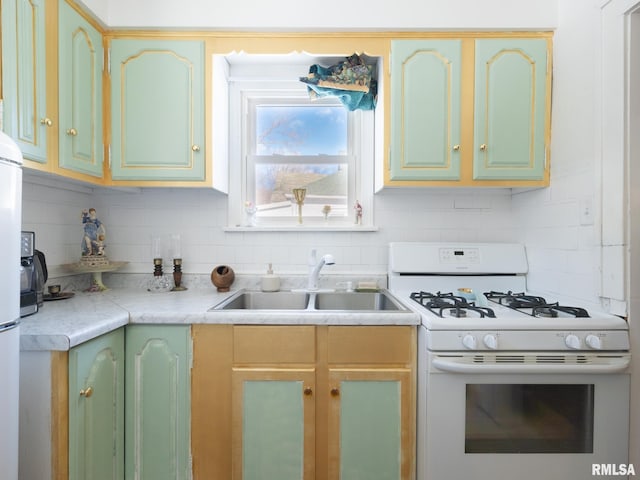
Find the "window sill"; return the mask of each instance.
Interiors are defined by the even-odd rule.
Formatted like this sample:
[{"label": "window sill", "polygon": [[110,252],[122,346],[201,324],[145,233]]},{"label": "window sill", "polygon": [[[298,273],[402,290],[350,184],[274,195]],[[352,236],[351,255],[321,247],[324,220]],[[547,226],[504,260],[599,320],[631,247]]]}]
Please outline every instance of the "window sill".
[{"label": "window sill", "polygon": [[375,232],[379,230],[378,226],[355,225],[306,225],[279,226],[233,226],[223,227],[223,232]]}]

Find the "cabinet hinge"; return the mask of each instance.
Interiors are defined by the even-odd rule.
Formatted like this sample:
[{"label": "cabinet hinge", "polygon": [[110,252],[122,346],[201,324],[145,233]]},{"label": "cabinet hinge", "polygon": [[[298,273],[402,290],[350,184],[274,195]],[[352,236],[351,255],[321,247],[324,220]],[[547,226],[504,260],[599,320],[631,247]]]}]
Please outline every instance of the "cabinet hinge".
[{"label": "cabinet hinge", "polygon": [[112,158],[111,151],[111,146],[110,144],[107,148],[108,166],[109,170],[111,170],[111,156]]},{"label": "cabinet hinge", "polygon": [[107,50],[107,72],[109,76],[111,73],[111,48],[110,46]]}]

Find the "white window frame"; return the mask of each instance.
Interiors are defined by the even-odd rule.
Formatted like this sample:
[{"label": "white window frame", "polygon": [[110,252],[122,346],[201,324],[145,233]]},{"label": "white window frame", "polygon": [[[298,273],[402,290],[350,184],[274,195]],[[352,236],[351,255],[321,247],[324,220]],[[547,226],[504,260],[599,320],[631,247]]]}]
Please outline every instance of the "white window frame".
[{"label": "white window frame", "polygon": [[[322,217],[310,216],[305,218],[303,206],[303,225],[298,224],[297,217],[259,217],[254,226],[250,226],[245,211],[245,202],[253,202],[248,183],[254,181],[252,173],[252,153],[249,147],[251,125],[248,122],[249,103],[257,98],[267,98],[300,99],[308,96],[306,86],[297,79],[307,73],[308,65],[296,74],[287,73],[287,78],[283,78],[282,72],[289,69],[275,68],[265,68],[262,64],[258,74],[246,75],[235,75],[232,71],[227,78],[229,102],[229,171],[228,226],[225,230],[298,230],[302,229],[325,230],[375,230],[374,219],[374,115],[373,111],[358,111],[348,112],[349,120],[348,140],[350,147],[348,167],[349,184],[346,216],[330,216],[327,222]],[[354,207],[356,199],[362,206],[362,222],[356,225],[356,213]],[[318,163],[323,157],[309,157],[309,163]],[[284,161],[291,161],[291,158],[283,157]]]}]

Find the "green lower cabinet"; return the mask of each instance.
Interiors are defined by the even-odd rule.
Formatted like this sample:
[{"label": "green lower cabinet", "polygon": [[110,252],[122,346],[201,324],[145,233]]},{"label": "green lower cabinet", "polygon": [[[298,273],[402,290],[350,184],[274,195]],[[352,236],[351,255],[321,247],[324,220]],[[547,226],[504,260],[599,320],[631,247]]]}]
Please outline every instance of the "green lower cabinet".
[{"label": "green lower cabinet", "polygon": [[69,480],[118,480],[124,478],[124,330],[120,329],[73,348],[69,351]]},{"label": "green lower cabinet", "polygon": [[239,480],[261,480],[266,479],[293,480],[314,479],[315,429],[315,408],[313,393],[315,374],[313,370],[267,369],[233,369],[233,395],[238,401],[233,401],[233,478]]},{"label": "green lower cabinet", "polygon": [[329,478],[344,480],[399,480],[409,478],[414,457],[410,447],[412,443],[407,433],[410,429],[410,402],[408,395],[410,372],[405,369],[378,371],[372,369],[363,371],[353,370],[332,370],[330,374],[332,402],[329,409],[330,414],[329,425]]},{"label": "green lower cabinet", "polygon": [[341,384],[342,397],[340,417],[340,440],[341,448],[340,479],[366,478],[371,479],[400,479],[401,426],[400,421],[400,390],[398,382],[378,382],[346,381]]},{"label": "green lower cabinet", "polygon": [[190,452],[190,393],[191,339],[189,326],[132,325],[127,327],[126,336],[127,353],[126,364],[126,443],[125,466],[127,480],[187,480],[191,478]]}]

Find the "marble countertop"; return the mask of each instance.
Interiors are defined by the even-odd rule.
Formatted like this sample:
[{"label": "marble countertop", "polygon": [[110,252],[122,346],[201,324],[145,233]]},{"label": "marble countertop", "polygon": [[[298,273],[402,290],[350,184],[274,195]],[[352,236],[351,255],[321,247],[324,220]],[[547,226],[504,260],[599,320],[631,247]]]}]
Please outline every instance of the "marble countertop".
[{"label": "marble countertop", "polygon": [[401,312],[349,312],[315,311],[306,312],[281,310],[275,311],[207,311],[238,290],[220,294],[213,288],[200,288],[179,292],[152,293],[140,288],[115,289],[102,292],[76,292],[72,298],[45,302],[39,313],[21,319],[21,350],[66,350],[98,336],[128,324],[185,324],[208,323],[261,324],[366,325],[419,325],[421,316],[411,311]]}]

